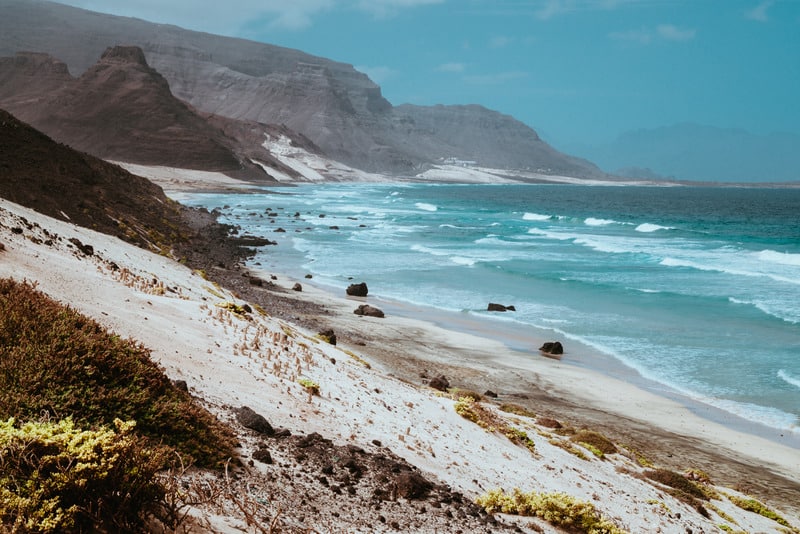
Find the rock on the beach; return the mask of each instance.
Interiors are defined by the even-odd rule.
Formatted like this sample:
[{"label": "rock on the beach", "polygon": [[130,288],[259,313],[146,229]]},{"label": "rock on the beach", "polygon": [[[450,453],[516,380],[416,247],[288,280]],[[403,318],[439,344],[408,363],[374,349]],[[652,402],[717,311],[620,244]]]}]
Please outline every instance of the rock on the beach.
[{"label": "rock on the beach", "polygon": [[235,412],[237,421],[244,427],[266,435],[274,435],[275,430],[265,418],[247,406],[243,406],[235,410]]},{"label": "rock on the beach", "polygon": [[446,392],[450,385],[449,380],[443,375],[431,379],[428,385],[432,388],[436,389],[440,391]]},{"label": "rock on the beach", "polygon": [[361,282],[361,283],[349,285],[346,290],[347,295],[351,296],[366,297],[368,294],[368,288],[366,282]]},{"label": "rock on the beach", "polygon": [[318,335],[322,340],[330,344],[336,346],[337,342],[336,336],[334,330],[330,329],[326,329],[326,330],[319,332]]},{"label": "rock on the beach", "polygon": [[302,285],[299,283],[295,283],[292,288],[294,291],[301,292],[302,290]]},{"label": "rock on the beach", "polygon": [[498,398],[498,394],[491,390],[486,390],[486,393],[485,391],[484,396],[491,398]]},{"label": "rock on the beach", "polygon": [[511,305],[508,306],[500,304],[494,303],[488,303],[487,311],[503,312],[510,311],[516,311],[515,306]]},{"label": "rock on the beach", "polygon": [[382,318],[384,317],[384,312],[381,310],[370,305],[362,304],[355,311],[354,309],[354,314],[362,316],[368,316]]},{"label": "rock on the beach", "polygon": [[403,498],[411,500],[418,499],[424,499],[430,492],[433,488],[433,484],[426,479],[420,474],[412,472],[405,472],[398,475],[394,482],[396,484],[397,496]]},{"label": "rock on the beach", "polygon": [[563,354],[563,347],[560,342],[556,341],[557,342],[546,342],[538,349],[543,353],[555,355],[559,355]]}]

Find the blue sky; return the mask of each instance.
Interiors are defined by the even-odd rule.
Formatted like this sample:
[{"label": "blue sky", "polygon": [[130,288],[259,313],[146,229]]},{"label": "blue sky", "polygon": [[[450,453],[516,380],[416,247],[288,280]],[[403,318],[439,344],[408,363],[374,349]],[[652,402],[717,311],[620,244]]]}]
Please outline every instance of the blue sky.
[{"label": "blue sky", "polygon": [[66,0],[65,4],[290,47],[354,65],[382,86],[384,96],[394,104],[411,103],[427,105],[476,103],[513,116],[537,130],[546,139],[561,149],[610,141],[623,131],[692,122],[725,128],[740,128],[756,134],[783,132],[800,134],[800,0],[227,0]]}]

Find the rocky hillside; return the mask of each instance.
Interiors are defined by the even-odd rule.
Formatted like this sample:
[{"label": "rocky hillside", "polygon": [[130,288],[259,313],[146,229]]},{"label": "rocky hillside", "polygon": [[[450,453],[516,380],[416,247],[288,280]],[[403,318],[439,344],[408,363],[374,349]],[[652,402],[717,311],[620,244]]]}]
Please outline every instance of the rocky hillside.
[{"label": "rocky hillside", "polygon": [[602,177],[602,172],[590,163],[562,154],[543,142],[532,129],[507,116],[475,106],[395,107],[382,97],[380,87],[350,65],[267,44],[200,33],[134,19],[99,14],[39,0],[0,0],[0,55],[10,56],[20,51],[46,52],[65,61],[72,75],[82,75],[108,47],[123,44],[141,46],[149,65],[165,77],[173,94],[203,112],[240,120],[283,125],[308,137],[330,157],[364,170],[409,174],[447,157],[473,161],[480,165],[507,168],[549,169],[554,174],[560,173],[578,177]]},{"label": "rocky hillside", "polygon": [[167,198],[162,189],[148,180],[131,174],[119,167],[56,142],[0,108],[0,197],[33,209],[46,215],[105,233],[146,248],[162,251],[178,243],[188,244],[192,239],[191,231],[184,221],[184,208]]}]

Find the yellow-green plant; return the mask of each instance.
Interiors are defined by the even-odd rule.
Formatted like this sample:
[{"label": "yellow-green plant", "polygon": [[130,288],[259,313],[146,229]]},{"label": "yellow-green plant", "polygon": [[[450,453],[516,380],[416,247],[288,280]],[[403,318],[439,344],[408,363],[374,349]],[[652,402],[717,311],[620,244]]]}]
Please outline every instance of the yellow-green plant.
[{"label": "yellow-green plant", "polygon": [[46,414],[53,419],[70,417],[82,428],[110,427],[116,418],[136,421],[136,433],[173,447],[195,465],[221,467],[233,454],[234,434],[209,413],[194,403],[189,393],[177,389],[150,356],[150,351],[138,343],[110,333],[94,321],[36,291],[32,285],[0,278],[0,421],[14,416],[19,420],[35,420]]},{"label": "yellow-green plant", "polygon": [[77,427],[70,418],[55,422],[28,422],[18,426],[13,418],[0,422],[0,531],[4,527],[18,533],[50,533],[96,531],[141,531],[148,519],[158,513],[165,491],[154,476],[165,463],[165,450],[144,447],[132,432],[135,423],[115,420],[115,429],[104,428],[85,430]]},{"label": "yellow-green plant", "polygon": [[751,498],[745,498],[725,494],[730,501],[741,509],[755,513],[772,520],[786,527],[791,527],[787,520],[780,516],[761,502]]},{"label": "yellow-green plant", "polygon": [[312,380],[307,378],[299,378],[298,383],[302,386],[312,395],[318,396],[320,392],[320,388],[319,384]]},{"label": "yellow-green plant", "polygon": [[491,514],[499,512],[524,516],[533,516],[541,518],[554,525],[578,532],[583,532],[589,534],[624,534],[625,531],[603,516],[591,503],[580,500],[563,493],[543,493],[535,492],[525,493],[516,487],[510,495],[501,489],[492,490],[476,499],[476,503]]}]

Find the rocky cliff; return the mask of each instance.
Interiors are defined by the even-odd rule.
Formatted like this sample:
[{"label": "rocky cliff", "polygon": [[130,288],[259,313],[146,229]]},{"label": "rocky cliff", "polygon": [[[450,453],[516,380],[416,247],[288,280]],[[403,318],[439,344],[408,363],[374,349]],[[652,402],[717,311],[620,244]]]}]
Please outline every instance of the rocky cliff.
[{"label": "rocky cliff", "polygon": [[104,15],[39,0],[0,0],[0,55],[11,55],[24,50],[46,52],[65,61],[73,75],[80,75],[91,66],[107,47],[119,44],[137,45],[143,49],[148,64],[165,77],[173,94],[200,111],[234,119],[283,125],[308,137],[330,157],[365,170],[410,174],[441,159],[453,157],[495,167],[543,169],[580,177],[598,177],[603,173],[587,162],[561,154],[539,139],[534,131],[510,117],[474,106],[394,107],[382,97],[380,87],[350,65],[267,44],[189,31],[173,26],[154,24],[135,19]]}]

